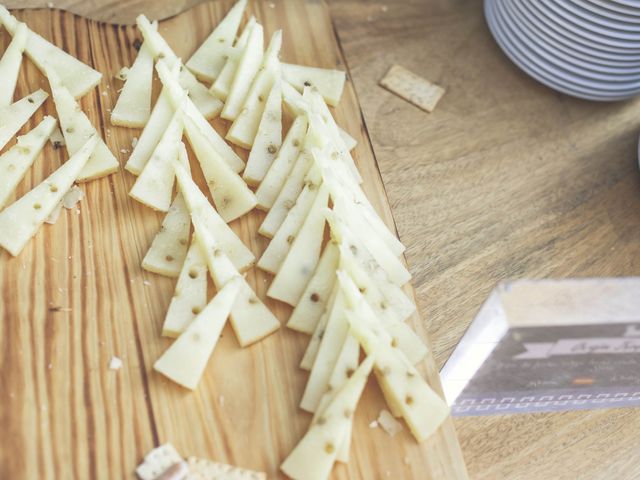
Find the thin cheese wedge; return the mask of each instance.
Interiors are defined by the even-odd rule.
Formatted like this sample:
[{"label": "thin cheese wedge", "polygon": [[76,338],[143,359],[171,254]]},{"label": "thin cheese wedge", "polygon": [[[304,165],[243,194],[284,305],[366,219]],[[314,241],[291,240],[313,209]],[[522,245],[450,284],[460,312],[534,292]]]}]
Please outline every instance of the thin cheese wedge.
[{"label": "thin cheese wedge", "polygon": [[35,160],[40,153],[44,145],[55,128],[57,123],[53,117],[45,116],[41,122],[34,128],[26,134],[18,137],[15,145],[0,157],[0,172],[2,172],[2,180],[0,183],[0,209],[4,205]]},{"label": "thin cheese wedge", "polygon": [[75,154],[86,142],[89,137],[96,135],[99,139],[98,144],[77,180],[84,181],[95,179],[114,173],[119,169],[119,163],[104,141],[100,138],[96,129],[75,99],[62,80],[55,71],[47,67],[47,74],[51,87],[52,94],[66,146],[69,155]]},{"label": "thin cheese wedge", "polygon": [[163,59],[171,68],[176,64],[179,68],[179,82],[181,86],[187,90],[192,101],[202,115],[209,119],[216,117],[222,108],[222,102],[217,98],[210,94],[206,86],[199,82],[192,72],[183,66],[181,61],[175,54],[163,37],[153,27],[150,21],[143,15],[139,15],[136,19],[136,23],[142,34],[146,43],[156,59]]},{"label": "thin cheese wedge", "polygon": [[287,326],[292,329],[303,333],[312,334],[316,326],[318,321],[324,312],[331,292],[335,284],[336,279],[335,272],[338,267],[340,255],[336,243],[330,240],[325,247],[317,266],[304,291],[298,303],[295,307],[288,321]]},{"label": "thin cheese wedge", "polygon": [[301,92],[307,87],[313,86],[317,89],[329,105],[334,106],[338,104],[341,97],[346,79],[346,75],[344,71],[297,65],[282,63],[283,78]]},{"label": "thin cheese wedge", "polygon": [[[231,311],[231,324],[237,339],[241,347],[247,346],[275,332],[280,326],[279,321],[256,295],[243,276],[240,291]],[[192,216],[196,237],[205,258],[211,275],[218,290],[233,278],[238,277],[238,272],[223,251],[213,235],[202,225],[197,222],[196,217]]]},{"label": "thin cheese wedge", "polygon": [[397,322],[392,324],[384,325],[385,329],[398,349],[403,352],[411,364],[415,365],[424,359],[429,350],[427,346],[418,335],[407,323],[401,322]]},{"label": "thin cheese wedge", "polygon": [[34,236],[38,229],[62,199],[73,183],[88,160],[97,144],[98,137],[91,137],[83,147],[45,180],[28,193],[0,213],[0,245],[12,255],[17,256],[29,240]]},{"label": "thin cheese wedge", "polygon": [[10,105],[0,108],[0,151],[7,144],[42,104],[48,96],[46,92],[40,89]]},{"label": "thin cheese wedge", "polygon": [[23,52],[25,48],[28,36],[28,28],[24,23],[20,23],[11,42],[0,59],[0,107],[4,107],[13,103],[13,98],[22,60]]},{"label": "thin cheese wedge", "polygon": [[192,135],[204,135],[211,147],[226,164],[235,172],[241,172],[244,168],[244,162],[215,130],[190,99],[188,96],[183,105],[184,91],[180,84],[173,75],[167,63],[160,61],[155,66],[161,81],[166,90],[171,103],[174,109],[182,106],[184,111],[185,123],[185,128],[187,136],[191,142]]},{"label": "thin cheese wedge", "polygon": [[248,0],[239,0],[229,11],[225,17],[216,27],[186,63],[186,67],[198,77],[212,82],[219,74],[225,63],[228,48],[231,47],[235,39],[243,13]]},{"label": "thin cheese wedge", "polygon": [[189,324],[185,330],[172,344],[154,364],[154,369],[184,387],[192,390],[196,388],[220,336],[222,330],[239,293],[242,285],[241,276],[230,280],[222,287],[199,315]]},{"label": "thin cheese wedge", "polygon": [[178,109],[175,113],[150,159],[137,179],[129,193],[131,197],[155,210],[166,212],[170,207],[175,177],[173,165],[178,158],[183,130],[182,110]]},{"label": "thin cheese wedge", "polygon": [[436,431],[449,415],[449,409],[446,404],[430,387],[400,349],[394,347],[393,340],[364,299],[355,285],[344,272],[338,272],[339,283],[350,307],[346,313],[352,332],[367,353],[376,352],[375,368],[378,379],[381,384],[387,398],[393,398],[389,409],[400,412],[418,442],[423,441]]},{"label": "thin cheese wedge", "polygon": [[[227,140],[244,148],[251,149],[266,107],[270,103],[267,99],[276,79],[279,75],[279,62],[278,57],[282,42],[282,31],[278,30],[273,35],[264,56],[263,63],[258,74],[250,88],[239,115],[232,124],[226,136]],[[281,97],[278,106],[281,111]]]},{"label": "thin cheese wedge", "polygon": [[[111,113],[111,123],[114,125],[136,128],[143,128],[149,120],[151,109],[152,84],[153,68],[153,54],[150,48],[143,42],[139,50],[135,60],[128,72],[126,80],[123,86],[117,101]],[[157,30],[157,21],[153,25]]]},{"label": "thin cheese wedge", "polygon": [[274,160],[279,149],[282,143],[282,115],[280,83],[278,79],[274,84],[268,97],[259,126],[247,163],[243,176],[246,182],[251,185],[257,185],[261,183]]},{"label": "thin cheese wedge", "polygon": [[206,303],[207,293],[207,266],[198,244],[193,239],[186,256],[166,315],[162,330],[162,335],[168,337],[177,337],[203,309]]},{"label": "thin cheese wedge", "polygon": [[158,97],[150,116],[124,168],[136,176],[141,173],[156,147],[172,118],[174,113],[174,109],[164,88]]},{"label": "thin cheese wedge", "polygon": [[[142,262],[142,266],[145,270],[171,277],[176,277],[180,274],[187,252],[191,222],[189,212],[181,192],[178,192],[163,221],[159,231],[154,238],[151,245]],[[188,172],[189,170],[189,161],[185,145],[181,143],[178,152],[179,161]],[[174,168],[172,163],[171,168]]]},{"label": "thin cheese wedge", "polygon": [[375,355],[369,355],[356,370],[351,377],[336,394],[309,430],[281,465],[281,470],[294,480],[324,480],[328,479],[337,455],[338,448],[349,428],[354,413],[367,381],[375,360]]},{"label": "thin cheese wedge", "polygon": [[256,191],[256,197],[258,202],[257,207],[268,211],[274,203],[285,182],[287,177],[291,171],[300,152],[304,141],[308,123],[305,115],[296,118],[290,127],[284,140],[265,176]]},{"label": "thin cheese wedge", "polygon": [[260,24],[256,23],[251,30],[248,40],[241,57],[238,62],[238,66],[228,95],[221,113],[221,117],[228,120],[235,120],[239,114],[251,85],[261,65],[263,57],[263,28]]},{"label": "thin cheese wedge", "polygon": [[290,83],[283,79],[282,84],[283,105],[285,106],[285,110],[290,116],[295,117],[306,115],[310,108],[307,102],[303,98],[302,94],[295,89]]},{"label": "thin cheese wedge", "polygon": [[321,248],[324,237],[324,231],[326,219],[326,211],[329,197],[327,188],[321,184],[318,194],[308,215],[294,240],[288,253],[270,286],[267,293],[269,297],[277,299],[294,306],[298,303],[310,278],[314,271],[320,258]]},{"label": "thin cheese wedge", "polygon": [[233,54],[228,54],[224,65],[220,73],[211,86],[209,92],[221,100],[225,101],[229,93],[236,72],[238,67],[239,58],[244,50],[246,46],[251,31],[256,23],[255,17],[251,16],[245,26],[232,51],[229,49],[229,53],[233,52]]},{"label": "thin cheese wedge", "polygon": [[[84,95],[98,85],[102,77],[101,73],[95,70],[51,43],[29,29],[29,33],[25,47],[25,53],[43,73],[47,75],[46,69],[49,65],[53,69],[74,98],[78,98]],[[11,35],[16,35],[20,23],[4,6],[0,5],[0,22]]]},{"label": "thin cheese wedge", "polygon": [[177,180],[192,218],[210,232],[213,237],[217,239],[222,250],[239,272],[243,272],[253,265],[255,257],[251,251],[220,216],[197,186],[190,176],[187,170],[179,165],[174,165]]},{"label": "thin cheese wedge", "polygon": [[329,314],[324,332],[300,403],[300,408],[311,413],[315,412],[319,405],[322,397],[327,390],[331,374],[334,369],[347,335],[349,328],[345,313],[345,305],[343,294],[339,291]]},{"label": "thin cheese wedge", "polygon": [[350,134],[340,127],[338,127],[338,130],[343,143],[344,144],[346,149],[349,151],[353,150],[357,145],[357,140],[350,135]]},{"label": "thin cheese wedge", "polygon": [[312,184],[307,184],[300,194],[295,204],[270,242],[257,264],[258,268],[271,273],[276,274],[290,249],[294,239],[301,228],[312,207],[313,203],[319,192],[318,186]]},{"label": "thin cheese wedge", "polygon": [[339,291],[339,287],[336,283],[332,289],[324,311],[317,323],[306,349],[300,364],[300,368],[310,371],[317,355],[318,351],[329,317],[330,312],[332,311],[335,300]]}]

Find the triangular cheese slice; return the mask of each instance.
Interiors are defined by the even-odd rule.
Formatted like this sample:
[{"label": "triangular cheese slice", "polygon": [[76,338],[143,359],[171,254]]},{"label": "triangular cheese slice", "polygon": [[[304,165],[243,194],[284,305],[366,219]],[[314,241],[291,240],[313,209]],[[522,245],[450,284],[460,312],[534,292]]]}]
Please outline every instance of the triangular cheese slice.
[{"label": "triangular cheese slice", "polygon": [[338,130],[346,149],[349,151],[353,150],[357,145],[357,141],[350,134],[340,127],[338,127]]},{"label": "triangular cheese slice", "polygon": [[[243,276],[240,291],[231,312],[231,323],[240,346],[245,347],[275,332],[280,326],[279,321],[256,295]],[[221,288],[229,281],[237,276],[238,272],[220,247],[213,235],[192,216],[196,238],[200,246],[217,289]]]},{"label": "triangular cheese slice", "polygon": [[0,209],[4,205],[18,184],[24,177],[27,171],[31,166],[41,151],[57,124],[56,119],[50,116],[45,116],[41,122],[34,128],[26,134],[18,137],[15,145],[0,157],[0,171],[3,172],[0,184]]},{"label": "triangular cheese slice", "polygon": [[300,332],[308,334],[312,334],[316,326],[318,321],[324,312],[331,292],[335,284],[336,279],[335,272],[338,267],[340,255],[337,246],[334,241],[329,241],[325,247],[317,266],[304,291],[298,303],[294,309],[287,323],[287,327]]},{"label": "triangular cheese slice", "polygon": [[[279,75],[279,62],[278,57],[282,42],[282,31],[278,30],[273,35],[264,56],[263,63],[258,74],[250,88],[239,115],[232,124],[226,136],[227,140],[249,150],[253,144],[265,109],[268,104],[268,98],[276,79]],[[278,98],[278,109],[281,110],[281,98]]]},{"label": "triangular cheese slice", "polygon": [[63,164],[44,181],[0,213],[0,245],[12,255],[17,256],[29,240],[34,236],[38,229],[64,196],[76,179],[96,146],[98,137],[91,137],[84,146]]},{"label": "triangular cheese slice", "polygon": [[178,165],[174,165],[179,186],[192,218],[210,232],[219,243],[222,250],[239,272],[243,272],[251,267],[255,261],[255,257],[251,251],[220,216],[199,189],[186,170]]},{"label": "triangular cheese slice", "polygon": [[207,292],[207,265],[199,247],[194,238],[191,243],[176,284],[173,296],[169,305],[163,326],[162,335],[169,337],[177,337],[202,310],[206,304]]},{"label": "triangular cheese slice", "polygon": [[[143,128],[149,120],[151,108],[153,65],[153,54],[144,41],[139,50],[135,60],[127,75],[126,80],[119,95],[118,99],[111,113],[111,123],[114,125],[136,128]],[[158,24],[154,22],[154,28]]]},{"label": "triangular cheese slice", "polygon": [[253,185],[257,185],[262,182],[269,168],[273,162],[282,143],[282,105],[280,83],[278,79],[274,84],[267,99],[256,136],[253,142],[253,146],[249,155],[243,177],[248,184]]},{"label": "triangular cheese slice", "polygon": [[315,328],[307,346],[300,364],[300,368],[310,371],[316,358],[321,341],[331,312],[339,290],[337,283],[334,283],[334,287],[332,289],[324,311],[316,324]]},{"label": "triangular cheese slice", "polygon": [[[30,29],[24,52],[45,75],[47,67],[53,69],[74,98],[79,98],[87,93],[100,83],[102,74],[61,49],[52,44]],[[20,23],[4,6],[0,5],[0,21],[11,35],[16,35]]]},{"label": "triangular cheese slice", "polygon": [[283,78],[301,92],[307,87],[315,87],[320,93],[328,104],[335,107],[339,102],[343,91],[346,78],[345,72],[336,70],[305,66],[282,63]]},{"label": "triangular cheese slice", "polygon": [[263,28],[260,24],[256,23],[251,30],[248,40],[241,57],[238,62],[238,66],[228,95],[221,113],[221,117],[228,120],[235,120],[239,114],[251,85],[261,65],[263,57]]},{"label": "triangular cheese slice", "polygon": [[287,255],[280,267],[267,292],[268,296],[282,301],[293,306],[297,304],[305,288],[319,261],[324,236],[324,232],[329,195],[325,185],[320,185],[318,194],[308,215],[295,238]]},{"label": "triangular cheese slice", "polygon": [[255,193],[258,203],[257,207],[268,211],[274,203],[285,182],[287,177],[291,171],[302,148],[308,124],[305,115],[296,118],[290,127],[284,140],[274,160]]},{"label": "triangular cheese slice", "polygon": [[44,91],[40,89],[10,105],[0,108],[0,151],[9,142],[20,129],[31,117],[47,98],[48,94]]},{"label": "triangular cheese slice", "polygon": [[0,107],[8,106],[13,102],[13,98],[22,60],[23,52],[25,48],[28,36],[28,28],[24,23],[20,23],[11,42],[0,59]]},{"label": "triangular cheese slice", "polygon": [[238,276],[225,284],[217,293],[204,309],[188,326],[185,330],[172,344],[154,364],[154,369],[170,379],[188,389],[195,389],[203,373],[217,342],[242,285],[241,278]]},{"label": "triangular cheese slice", "polygon": [[257,264],[258,268],[271,273],[276,274],[290,249],[293,241],[301,228],[311,209],[314,201],[320,191],[317,186],[310,183],[305,186],[292,209],[290,210],[282,224],[265,250]]},{"label": "triangular cheese slice", "polygon": [[159,96],[148,120],[124,168],[135,175],[140,174],[157,146],[174,113],[174,109],[164,88]]},{"label": "triangular cheese slice", "polygon": [[354,413],[374,363],[375,356],[371,355],[366,358],[349,379],[335,395],[326,408],[317,418],[305,435],[281,465],[281,470],[294,480],[327,480],[337,456],[338,449],[344,437],[348,432]]},{"label": "triangular cheese slice", "polygon": [[184,91],[178,81],[174,78],[168,65],[163,61],[159,61],[156,66],[156,70],[174,108],[183,107],[185,119],[185,127],[186,133],[190,140],[192,135],[204,135],[211,147],[226,164],[235,172],[243,171],[245,163],[238,155],[216,131],[196,107],[188,96],[183,105]]},{"label": "triangular cheese slice", "polygon": [[211,86],[209,92],[221,100],[225,101],[230,91],[237,68],[240,57],[245,48],[251,32],[256,23],[255,17],[251,16],[244,28],[233,49],[230,49],[223,67],[216,79]]},{"label": "triangular cheese slice", "polygon": [[173,165],[178,158],[183,130],[182,110],[178,109],[174,115],[152,155],[134,184],[129,195],[138,201],[156,210],[166,212],[170,207],[175,177]]},{"label": "triangular cheese slice", "polygon": [[116,172],[119,167],[119,162],[109,149],[106,144],[98,135],[97,131],[70,92],[53,70],[47,69],[47,76],[51,85],[52,94],[68,153],[72,155],[82,147],[89,137],[96,135],[100,139],[92,155],[79,176],[78,181],[85,181],[98,178]]},{"label": "triangular cheese slice", "polygon": [[[180,274],[187,252],[191,222],[189,212],[181,192],[178,192],[173,201],[163,221],[159,231],[154,238],[142,262],[142,267],[148,271],[171,277],[176,277]],[[181,142],[178,154],[180,162],[188,171],[189,163],[185,146]],[[172,163],[171,168],[174,168]]]},{"label": "triangular cheese slice", "polygon": [[229,11],[225,17],[216,27],[209,36],[194,53],[186,63],[186,67],[190,69],[197,77],[210,81],[214,80],[219,74],[225,64],[228,48],[232,46],[236,36],[243,13],[248,0],[239,0]]},{"label": "triangular cheese slice", "polygon": [[354,284],[344,272],[338,272],[338,278],[350,309],[346,312],[352,332],[367,353],[376,352],[375,369],[386,398],[391,398],[390,410],[400,412],[418,442],[423,441],[436,431],[449,415],[449,407],[430,387],[400,349],[395,348],[393,340],[368,305]]}]

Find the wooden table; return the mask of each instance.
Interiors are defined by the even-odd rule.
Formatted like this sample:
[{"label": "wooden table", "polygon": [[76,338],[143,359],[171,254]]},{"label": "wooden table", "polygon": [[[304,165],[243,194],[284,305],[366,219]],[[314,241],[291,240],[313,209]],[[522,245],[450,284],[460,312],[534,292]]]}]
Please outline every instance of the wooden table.
[{"label": "wooden table", "polygon": [[[408,246],[407,257],[418,293],[421,312],[428,321],[435,357],[441,367],[495,283],[506,278],[636,275],[640,272],[640,178],[637,161],[640,100],[607,104],[592,103],[567,97],[541,86],[514,67],[494,43],[483,20],[481,2],[423,0],[391,1],[340,0],[331,3],[334,22],[361,104],[402,241]],[[471,478],[495,479],[635,478],[640,476],[636,441],[640,421],[640,411],[629,409],[458,419],[456,425]],[[427,114],[378,87],[378,79],[396,62],[445,87],[447,92],[434,113]],[[55,4],[95,18],[132,22],[135,13],[145,10],[151,17],[172,14],[198,1],[169,2],[134,0],[116,2],[54,0]],[[25,1],[9,0],[8,6],[25,6]],[[28,0],[42,6],[46,1]]]}]

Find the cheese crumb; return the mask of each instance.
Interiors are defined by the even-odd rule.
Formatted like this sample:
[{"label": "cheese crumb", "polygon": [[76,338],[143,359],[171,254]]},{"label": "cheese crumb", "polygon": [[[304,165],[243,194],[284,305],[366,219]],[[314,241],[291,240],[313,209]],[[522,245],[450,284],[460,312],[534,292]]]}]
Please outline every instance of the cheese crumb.
[{"label": "cheese crumb", "polygon": [[138,142],[138,138],[137,137],[133,137],[131,143],[132,148],[135,148]]},{"label": "cheese crumb", "polygon": [[115,356],[112,356],[108,369],[116,371],[123,367],[123,363],[121,359]]},{"label": "cheese crumb", "polygon": [[48,2],[47,5],[47,6],[49,9],[53,9],[54,8],[54,4],[52,2]]},{"label": "cheese crumb", "polygon": [[378,428],[379,425],[377,421],[376,420],[372,421],[369,425],[369,428],[374,429],[374,428]]},{"label": "cheese crumb", "polygon": [[381,410],[381,411],[377,420],[378,423],[385,432],[392,437],[403,430],[402,425],[397,421],[395,419],[391,413],[385,409]]},{"label": "cheese crumb", "polygon": [[383,12],[387,12],[388,11],[388,7],[387,5],[383,5],[381,8],[382,13]]},{"label": "cheese crumb", "polygon": [[[73,185],[69,191],[65,194],[62,200],[62,205],[67,209],[72,209],[85,197],[84,193],[77,185]],[[79,213],[78,209],[75,209],[78,211],[75,213]]]},{"label": "cheese crumb", "polygon": [[144,285],[149,286],[151,285],[151,282],[147,280],[144,280],[143,283]]},{"label": "cheese crumb", "polygon": [[45,219],[45,223],[52,224],[52,225],[56,223],[60,215],[62,208],[62,202],[61,202],[57,204],[57,205],[47,218]]}]

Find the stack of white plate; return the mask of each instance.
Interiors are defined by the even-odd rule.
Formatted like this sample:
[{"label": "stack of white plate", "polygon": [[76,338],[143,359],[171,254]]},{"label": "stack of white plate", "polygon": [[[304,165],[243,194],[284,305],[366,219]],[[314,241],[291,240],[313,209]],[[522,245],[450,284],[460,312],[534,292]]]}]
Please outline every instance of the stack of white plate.
[{"label": "stack of white plate", "polygon": [[580,98],[603,101],[621,100],[640,94],[640,0],[485,0],[484,6],[486,19],[493,36],[506,54],[522,69],[530,75],[551,88]]}]

